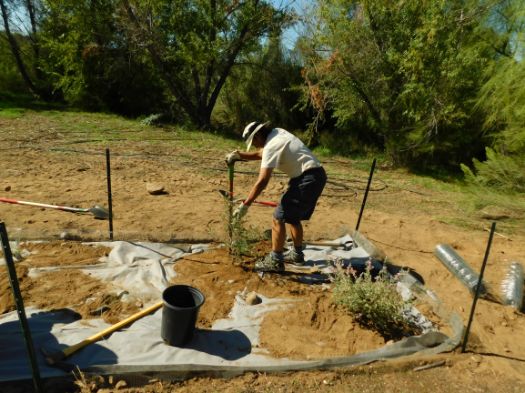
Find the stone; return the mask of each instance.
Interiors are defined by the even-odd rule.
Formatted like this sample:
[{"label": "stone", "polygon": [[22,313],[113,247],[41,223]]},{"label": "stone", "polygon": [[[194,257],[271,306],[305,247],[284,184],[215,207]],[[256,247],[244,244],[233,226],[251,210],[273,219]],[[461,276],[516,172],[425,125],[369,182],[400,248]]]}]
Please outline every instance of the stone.
[{"label": "stone", "polygon": [[163,185],[156,183],[147,183],[146,186],[147,192],[151,195],[160,195],[168,193],[165,190]]},{"label": "stone", "polygon": [[484,208],[480,213],[481,213],[481,218],[484,219],[494,221],[498,221],[510,218],[511,216],[511,212],[503,208],[497,206],[493,206],[489,205]]},{"label": "stone", "polygon": [[66,231],[62,231],[59,236],[61,240],[81,240],[81,237],[77,235],[70,233]]},{"label": "stone", "polygon": [[253,292],[248,293],[245,300],[247,304],[252,305],[260,304],[262,301],[262,300],[256,293],[256,292],[251,291]]},{"label": "stone", "polygon": [[122,380],[119,380],[115,385],[115,389],[118,389],[116,390],[123,388],[127,386],[127,385],[126,381]]}]

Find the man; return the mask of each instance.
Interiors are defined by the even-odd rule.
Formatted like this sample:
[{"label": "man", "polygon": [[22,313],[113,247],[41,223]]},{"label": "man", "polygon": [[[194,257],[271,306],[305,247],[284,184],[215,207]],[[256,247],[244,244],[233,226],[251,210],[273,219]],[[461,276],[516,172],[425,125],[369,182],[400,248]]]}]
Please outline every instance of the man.
[{"label": "man", "polygon": [[[248,196],[234,212],[234,219],[241,219],[246,213],[249,207],[267,185],[275,168],[288,175],[290,179],[288,186],[273,214],[272,229],[272,252],[263,259],[255,263],[255,271],[284,271],[284,260],[300,265],[304,263],[303,246],[303,228],[301,222],[310,218],[326,183],[326,173],[320,162],[312,153],[296,136],[281,128],[271,128],[268,122],[264,123],[252,122],[246,126],[243,132],[243,137],[247,146],[246,152],[234,151],[226,156],[226,160],[229,165],[239,160],[262,160],[259,175]],[[294,248],[284,255],[284,246],[286,238],[286,224],[288,224]],[[252,145],[260,150],[249,152]]]}]

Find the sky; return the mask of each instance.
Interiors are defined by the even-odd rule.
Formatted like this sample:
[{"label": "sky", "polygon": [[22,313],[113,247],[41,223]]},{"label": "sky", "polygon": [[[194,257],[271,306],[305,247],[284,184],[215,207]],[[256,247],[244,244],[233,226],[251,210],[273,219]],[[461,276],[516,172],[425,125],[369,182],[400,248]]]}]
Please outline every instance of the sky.
[{"label": "sky", "polygon": [[[303,15],[306,9],[314,3],[314,0],[271,0],[273,5],[278,8],[286,7],[290,7],[299,15]],[[295,43],[300,33],[301,27],[300,25],[291,27],[283,32],[283,43],[287,48],[292,49],[295,45]]]}]

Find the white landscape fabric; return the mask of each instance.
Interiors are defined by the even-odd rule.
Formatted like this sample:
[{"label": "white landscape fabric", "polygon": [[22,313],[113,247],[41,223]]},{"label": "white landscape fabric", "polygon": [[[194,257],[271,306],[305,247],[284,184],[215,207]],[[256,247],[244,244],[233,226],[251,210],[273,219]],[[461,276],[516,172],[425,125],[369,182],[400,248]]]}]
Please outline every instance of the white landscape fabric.
[{"label": "white landscape fabric", "polygon": [[[238,294],[229,318],[216,321],[210,330],[197,330],[192,341],[183,348],[169,346],[161,339],[162,309],[140,319],[127,328],[116,332],[105,339],[86,347],[69,357],[66,362],[77,366],[81,369],[97,366],[117,367],[123,369],[150,368],[182,365],[203,366],[230,366],[246,369],[260,369],[273,366],[296,367],[318,363],[309,361],[302,362],[269,357],[263,348],[258,348],[260,325],[265,313],[290,304],[291,299],[270,299],[262,296],[262,304],[250,306],[245,303],[242,296]],[[102,244],[113,248],[108,257],[101,259],[100,264],[82,268],[85,272],[108,281],[131,296],[150,300],[145,302],[144,307],[160,301],[162,292],[174,274],[173,265],[177,259],[189,253],[201,252],[206,249],[206,245],[193,245],[189,250],[182,250],[169,245],[149,243],[116,242]],[[61,370],[47,365],[39,349],[43,347],[52,352],[74,344],[110,326],[101,320],[74,320],[69,309],[50,311],[27,308],[26,310],[38,358],[41,376],[46,377],[65,375]],[[0,316],[0,382],[31,378],[31,372],[16,311]],[[334,259],[363,263],[369,256],[359,247],[348,250],[319,246],[308,246],[305,251],[306,258],[323,269],[330,269]],[[379,350],[375,357],[392,357],[395,351],[412,353],[424,348],[425,343],[408,344],[404,343],[398,347],[394,344]],[[431,346],[439,346],[446,338],[439,336]],[[334,241],[344,243],[351,239],[347,236]],[[361,363],[371,360],[365,357],[360,358]]]}]

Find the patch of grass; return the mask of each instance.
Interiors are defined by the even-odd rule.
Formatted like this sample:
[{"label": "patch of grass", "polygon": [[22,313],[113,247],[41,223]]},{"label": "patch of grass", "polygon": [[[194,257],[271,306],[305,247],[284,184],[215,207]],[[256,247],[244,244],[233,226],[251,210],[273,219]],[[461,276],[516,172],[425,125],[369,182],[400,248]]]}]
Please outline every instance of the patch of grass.
[{"label": "patch of grass", "polygon": [[0,107],[0,117],[5,118],[16,118],[20,117],[24,114],[25,110],[26,109],[20,108],[9,108],[1,109]]},{"label": "patch of grass", "polygon": [[97,113],[77,111],[72,109],[66,110],[50,110],[36,112],[32,110],[12,107],[4,110],[12,116],[23,117],[34,122],[47,123],[48,128],[60,133],[60,142],[64,144],[87,143],[106,143],[110,141],[120,140],[167,146],[176,145],[179,149],[216,151],[223,155],[234,149],[245,148],[241,138],[227,137],[211,132],[195,130],[189,130],[183,127],[169,125],[165,126],[145,125],[138,119],[131,119],[116,115],[104,113]]},{"label": "patch of grass", "polygon": [[461,200],[467,214],[481,218],[487,222],[486,227],[490,226],[490,221],[497,221],[499,229],[512,233],[518,230],[522,230],[525,225],[525,196],[520,193],[507,193],[501,192],[482,186],[469,185],[464,187],[461,196]]}]

